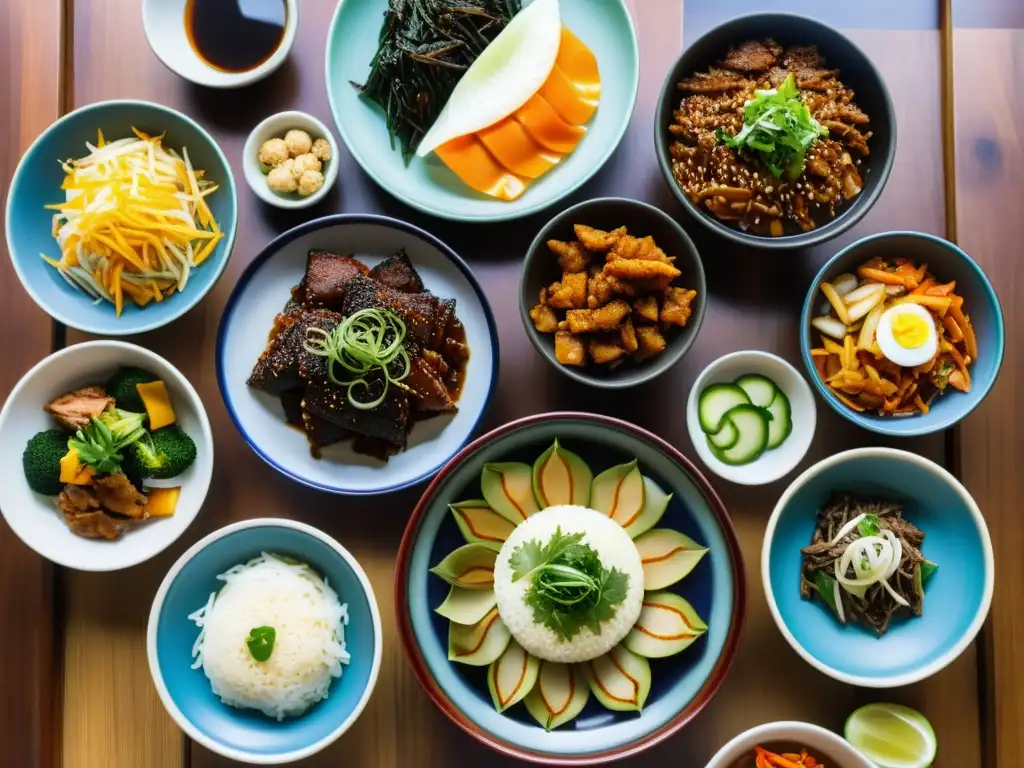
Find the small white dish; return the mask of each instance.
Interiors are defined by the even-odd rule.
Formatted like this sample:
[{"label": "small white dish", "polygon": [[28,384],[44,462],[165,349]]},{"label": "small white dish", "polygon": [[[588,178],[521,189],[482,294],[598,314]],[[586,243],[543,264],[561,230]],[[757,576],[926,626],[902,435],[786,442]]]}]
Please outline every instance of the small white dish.
[{"label": "small white dish", "polygon": [[[688,397],[686,415],[688,432],[699,457],[710,470],[724,479],[742,485],[763,485],[776,481],[795,469],[810,447],[816,427],[816,407],[813,393],[808,383],[794,367],[778,356],[762,351],[747,350],[731,353],[717,359],[707,366],[695,382]],[[793,429],[787,439],[777,448],[766,451],[753,462],[743,465],[729,465],[718,459],[707,444],[706,434],[702,431],[698,417],[698,402],[705,387],[720,383],[729,383],[746,374],[760,374],[773,380],[790,401]]]},{"label": "small white dish", "polygon": [[[26,545],[51,562],[81,571],[111,571],[126,568],[150,559],[175,541],[189,526],[203,505],[212,477],[214,447],[211,428],[201,399],[187,379],[169,361],[146,349],[126,342],[101,340],[72,345],[45,358],[24,375],[9,396],[0,413],[0,465],[7,468],[6,482],[0,484],[0,510],[9,526]],[[180,477],[182,490],[174,516],[153,520],[127,532],[117,541],[88,539],[71,532],[57,509],[55,499],[31,491],[22,473],[22,454],[29,439],[38,432],[58,426],[42,406],[63,394],[77,388],[106,381],[121,366],[139,366],[165,382],[180,425],[197,444],[197,461]]]},{"label": "small white dish", "polygon": [[769,749],[774,745],[805,748],[820,762],[845,768],[876,768],[848,742],[837,734],[813,724],[796,721],[781,721],[756,726],[738,735],[719,750],[704,768],[732,768],[736,765],[754,765],[754,746],[762,746]]},{"label": "small white dish", "polygon": [[[285,111],[267,117],[250,132],[243,150],[243,173],[247,183],[254,193],[267,204],[284,209],[300,209],[314,205],[327,195],[337,180],[338,174],[337,142],[325,124],[310,114],[298,111]],[[303,198],[296,193],[278,193],[271,190],[260,168],[259,151],[263,143],[272,138],[283,138],[290,129],[305,130],[313,139],[324,138],[330,146],[330,159],[323,163],[324,185],[312,195]]]},{"label": "small white dish", "polygon": [[[189,0],[143,0],[142,13],[144,32],[151,49],[164,65],[177,75],[198,85],[216,88],[236,88],[246,86],[261,80],[279,68],[289,54],[296,36],[299,20],[299,0],[283,0],[286,7],[286,17],[284,34],[279,46],[267,60],[252,69],[240,72],[234,72],[218,69],[206,61],[196,52],[188,38],[185,13]],[[225,34],[231,34],[231,30],[225,30]]]},{"label": "small white dish", "polygon": [[[386,217],[366,214],[342,214],[313,219],[282,234],[253,259],[239,279],[223,313],[217,338],[216,359],[218,382],[227,410],[243,438],[265,462],[291,479],[318,490],[345,495],[375,495],[407,488],[430,478],[470,441],[489,406],[498,376],[498,332],[488,300],[468,265],[443,242],[413,225]],[[412,429],[406,449],[385,462],[354,452],[349,441],[325,447],[319,460],[312,457],[305,433],[288,425],[280,398],[248,385],[246,381],[266,345],[274,320],[305,273],[308,252],[313,248],[351,254],[371,268],[403,247],[428,291],[439,297],[455,299],[457,316],[464,326],[470,354],[457,413],[424,420]]]}]

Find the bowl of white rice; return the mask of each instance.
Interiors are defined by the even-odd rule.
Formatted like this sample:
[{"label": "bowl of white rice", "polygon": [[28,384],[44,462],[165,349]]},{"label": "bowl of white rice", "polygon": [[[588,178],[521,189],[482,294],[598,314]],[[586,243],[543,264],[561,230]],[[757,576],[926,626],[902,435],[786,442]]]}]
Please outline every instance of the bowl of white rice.
[{"label": "bowl of white rice", "polygon": [[249,764],[282,764],[314,755],[342,735],[358,718],[373,692],[381,662],[382,632],[378,607],[368,577],[353,556],[335,540],[313,527],[289,520],[264,518],[232,524],[205,537],[184,553],[165,576],[151,608],[147,638],[148,661],[156,689],[169,714],[188,736],[217,754]]}]

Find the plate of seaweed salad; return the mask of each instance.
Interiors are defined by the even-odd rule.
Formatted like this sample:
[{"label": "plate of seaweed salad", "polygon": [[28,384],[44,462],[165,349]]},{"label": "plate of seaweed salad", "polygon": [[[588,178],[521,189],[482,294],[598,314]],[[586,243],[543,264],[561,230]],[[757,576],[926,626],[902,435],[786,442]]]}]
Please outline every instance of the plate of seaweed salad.
[{"label": "plate of seaweed salad", "polygon": [[[623,0],[340,0],[327,40],[326,73],[329,100],[339,133],[355,159],[380,186],[410,206],[442,218],[465,221],[511,220],[541,210],[574,191],[601,167],[619,144],[633,111],[639,74],[639,54],[633,25]],[[595,83],[584,83],[585,76],[560,68],[555,56],[570,45],[584,53]],[[553,114],[559,130],[545,131]],[[482,179],[477,170],[487,166],[490,176]],[[565,61],[579,62],[579,56],[564,56]],[[543,125],[536,117],[543,108]]]}]

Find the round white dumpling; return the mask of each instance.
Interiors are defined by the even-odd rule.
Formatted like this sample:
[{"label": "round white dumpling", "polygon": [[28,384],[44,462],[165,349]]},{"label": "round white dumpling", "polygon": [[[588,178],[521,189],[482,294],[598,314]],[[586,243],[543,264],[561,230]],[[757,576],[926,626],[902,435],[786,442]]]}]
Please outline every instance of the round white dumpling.
[{"label": "round white dumpling", "polygon": [[877,343],[883,355],[896,365],[907,367],[922,365],[934,358],[938,350],[938,336],[934,319],[931,313],[921,305],[906,303],[893,307],[885,312],[880,318],[876,333]]}]

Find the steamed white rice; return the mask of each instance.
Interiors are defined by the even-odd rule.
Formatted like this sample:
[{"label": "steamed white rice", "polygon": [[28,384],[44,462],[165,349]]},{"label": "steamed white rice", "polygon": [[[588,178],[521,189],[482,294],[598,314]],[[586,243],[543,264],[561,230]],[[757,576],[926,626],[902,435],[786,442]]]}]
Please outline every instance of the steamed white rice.
[{"label": "steamed white rice", "polygon": [[[620,524],[605,515],[585,507],[573,505],[552,506],[533,515],[515,528],[501,548],[494,567],[494,586],[499,615],[516,641],[532,655],[553,662],[570,663],[586,661],[603,655],[620,642],[636,622],[642,609],[644,577],[640,553]],[[584,533],[583,541],[595,551],[606,569],[616,568],[628,577],[626,598],[618,606],[612,619],[602,623],[597,635],[585,626],[570,642],[546,626],[534,622],[532,609],[524,599],[533,581],[529,579],[514,581],[510,560],[512,554],[522,543],[534,539],[545,545],[559,527],[563,534]]]},{"label": "steamed white rice", "polygon": [[[305,563],[294,563],[264,551],[261,556],[217,576],[226,583],[219,592],[211,594],[207,604],[188,617],[201,629],[192,650],[194,670],[202,667],[216,696],[230,706],[257,710],[277,719],[299,715],[327,696],[332,680],[341,676],[342,666],[351,660],[345,646],[344,628],[348,623],[347,607],[324,579]],[[252,628],[272,626],[277,634],[270,658],[264,662],[254,660],[245,641]]]}]

